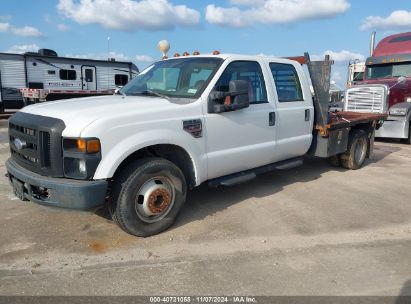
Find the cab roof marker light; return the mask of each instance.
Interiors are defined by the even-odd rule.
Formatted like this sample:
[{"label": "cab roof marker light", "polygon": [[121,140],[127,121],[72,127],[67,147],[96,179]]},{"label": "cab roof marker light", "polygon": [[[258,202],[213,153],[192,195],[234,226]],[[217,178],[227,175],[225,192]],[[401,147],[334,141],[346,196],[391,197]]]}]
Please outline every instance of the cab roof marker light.
[{"label": "cab roof marker light", "polygon": [[180,54],[179,53],[175,53],[174,56],[175,57],[180,57]]},{"label": "cab roof marker light", "polygon": [[221,53],[217,50],[215,50],[215,52],[214,50],[212,54],[214,55],[218,55]]},{"label": "cab roof marker light", "polygon": [[193,57],[194,56],[200,55],[200,52],[198,51],[194,51],[193,53]]},{"label": "cab roof marker light", "polygon": [[184,52],[182,56],[189,56],[190,54],[188,52]]}]

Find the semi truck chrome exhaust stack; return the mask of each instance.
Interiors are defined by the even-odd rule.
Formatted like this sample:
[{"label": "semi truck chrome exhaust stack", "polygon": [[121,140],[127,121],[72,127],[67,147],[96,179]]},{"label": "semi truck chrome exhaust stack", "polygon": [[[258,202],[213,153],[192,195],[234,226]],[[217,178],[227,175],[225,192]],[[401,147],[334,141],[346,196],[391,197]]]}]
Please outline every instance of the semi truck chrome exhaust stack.
[{"label": "semi truck chrome exhaust stack", "polygon": [[375,47],[375,42],[376,32],[374,32],[376,31],[372,32],[371,36],[370,45],[370,55],[372,58],[373,54]]}]

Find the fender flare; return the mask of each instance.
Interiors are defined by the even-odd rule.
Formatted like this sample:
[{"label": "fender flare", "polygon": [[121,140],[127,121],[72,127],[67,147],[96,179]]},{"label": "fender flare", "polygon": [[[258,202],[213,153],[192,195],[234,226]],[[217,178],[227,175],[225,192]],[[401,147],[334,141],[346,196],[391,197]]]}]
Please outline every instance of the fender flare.
[{"label": "fender flare", "polygon": [[[116,144],[113,148],[108,150],[107,154],[104,153],[101,161],[97,168],[93,178],[96,179],[109,179],[113,177],[116,171],[127,158],[138,151],[145,148],[156,145],[173,145],[182,149],[187,153],[191,160],[195,178],[197,185],[206,179],[207,173],[206,156],[202,154],[202,150],[200,146],[195,144],[192,140],[191,135],[187,134],[178,133],[168,130],[149,130],[151,131],[140,132],[131,137],[125,138],[118,142]],[[155,138],[159,134],[163,136]]]}]

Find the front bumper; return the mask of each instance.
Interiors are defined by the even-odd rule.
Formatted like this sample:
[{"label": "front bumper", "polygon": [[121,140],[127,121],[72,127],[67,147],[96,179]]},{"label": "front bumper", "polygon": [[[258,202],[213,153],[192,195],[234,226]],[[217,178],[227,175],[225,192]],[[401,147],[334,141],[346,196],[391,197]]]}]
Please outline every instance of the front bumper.
[{"label": "front bumper", "polygon": [[105,200],[108,183],[104,180],[94,181],[85,181],[62,178],[55,178],[43,176],[32,172],[22,167],[11,159],[6,161],[6,167],[8,172],[8,176],[16,196],[23,200],[29,200],[42,205],[82,210],[88,210],[95,209],[103,205]]},{"label": "front bumper", "polygon": [[397,119],[392,119],[392,117],[388,117],[388,120],[384,121],[383,125],[377,130],[376,131],[375,137],[380,138],[399,138],[401,139],[408,138],[409,128],[409,124],[410,122],[404,118],[405,119],[395,118]]}]

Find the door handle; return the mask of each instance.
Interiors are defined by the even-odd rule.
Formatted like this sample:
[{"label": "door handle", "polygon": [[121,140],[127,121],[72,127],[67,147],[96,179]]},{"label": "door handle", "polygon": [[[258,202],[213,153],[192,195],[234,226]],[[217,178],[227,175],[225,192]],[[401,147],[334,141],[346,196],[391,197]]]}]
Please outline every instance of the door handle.
[{"label": "door handle", "polygon": [[269,126],[275,126],[276,116],[275,117],[275,112],[270,112],[269,115]]},{"label": "door handle", "polygon": [[310,119],[310,109],[306,109],[305,112],[305,121],[309,121]]}]

